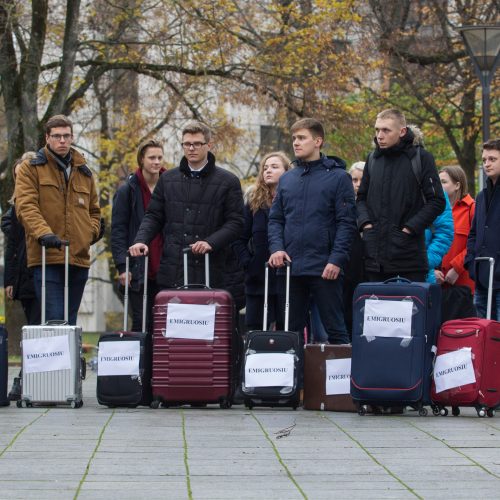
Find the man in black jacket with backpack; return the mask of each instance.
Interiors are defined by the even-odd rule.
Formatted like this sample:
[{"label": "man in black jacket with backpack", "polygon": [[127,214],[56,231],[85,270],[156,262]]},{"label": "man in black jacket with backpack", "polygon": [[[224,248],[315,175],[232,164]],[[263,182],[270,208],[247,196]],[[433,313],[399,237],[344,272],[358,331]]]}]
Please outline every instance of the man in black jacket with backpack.
[{"label": "man in black jacket with backpack", "polygon": [[397,109],[387,109],[378,114],[375,126],[376,134],[375,140],[376,148],[368,157],[357,199],[358,227],[362,234],[365,257],[365,268],[368,281],[383,281],[398,275],[413,281],[424,282],[428,268],[424,231],[444,209],[445,201],[443,192],[433,156],[425,150],[413,144],[414,135],[407,126],[404,114]]}]

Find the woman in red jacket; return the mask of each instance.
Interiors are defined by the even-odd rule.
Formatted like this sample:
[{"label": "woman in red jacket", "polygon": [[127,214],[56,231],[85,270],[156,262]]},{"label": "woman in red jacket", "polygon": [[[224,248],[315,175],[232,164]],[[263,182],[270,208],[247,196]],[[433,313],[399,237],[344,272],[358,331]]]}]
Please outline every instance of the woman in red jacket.
[{"label": "woman in red jacket", "polygon": [[[454,239],[448,252],[443,258],[441,268],[435,270],[436,281],[443,286],[443,320],[454,319],[475,315],[472,301],[475,285],[464,266],[464,259],[467,251],[466,246],[469,233],[475,210],[475,201],[468,193],[467,179],[464,170],[459,166],[449,166],[441,169],[439,174],[443,188],[448,195],[452,209],[454,228]],[[455,290],[445,290],[451,287]]]}]

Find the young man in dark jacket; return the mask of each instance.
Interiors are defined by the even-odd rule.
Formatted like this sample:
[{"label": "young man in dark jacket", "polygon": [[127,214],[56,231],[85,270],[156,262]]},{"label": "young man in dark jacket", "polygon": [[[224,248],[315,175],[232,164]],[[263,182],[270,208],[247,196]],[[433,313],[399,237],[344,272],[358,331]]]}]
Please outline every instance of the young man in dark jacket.
[{"label": "young man in dark jacket", "polygon": [[467,253],[463,264],[476,284],[474,301],[479,317],[487,317],[487,295],[489,275],[489,263],[484,261],[475,262],[475,257],[495,257],[495,263],[493,281],[493,292],[491,318],[500,321],[500,236],[499,232],[500,214],[500,139],[493,139],[483,144],[482,158],[484,171],[487,177],[486,186],[477,196],[475,212],[467,242]]},{"label": "young man in dark jacket", "polygon": [[[142,309],[144,290],[144,258],[130,258],[129,276],[126,275],[126,257],[128,249],[133,243],[156,185],[160,176],[164,171],[163,166],[163,148],[161,143],[152,139],[139,144],[137,155],[138,168],[117,191],[113,200],[111,235],[111,248],[114,262],[119,274],[120,287],[124,287],[127,279],[129,283],[129,297],[132,313],[132,331],[142,331]],[[148,284],[147,331],[150,324],[150,312],[156,289],[156,276],[159,266],[163,243],[162,235],[158,234],[152,241],[150,245],[148,273]]]},{"label": "young man in dark jacket", "polygon": [[348,260],[350,248],[356,229],[356,216],[354,194],[351,178],[345,170],[345,162],[337,157],[325,157],[320,151],[324,141],[324,128],[316,119],[306,118],[295,123],[291,128],[294,152],[296,157],[296,167],[282,175],[270,213],[268,226],[270,255],[269,264],[273,267],[283,267],[285,260],[291,262],[290,315],[290,330],[301,332],[306,324],[310,295],[316,303],[330,343],[341,344],[349,342],[344,320],[343,301],[343,271]]},{"label": "young man in dark jacket", "polygon": [[[421,147],[419,152],[413,142],[413,133],[406,126],[405,116],[398,109],[388,109],[378,114],[375,126],[376,134],[375,141],[376,149],[368,158],[357,197],[358,227],[362,234],[365,256],[365,268],[368,281],[383,281],[398,275],[413,281],[424,282],[428,269],[425,241],[425,230],[444,209],[445,201],[443,192],[433,156]],[[411,161],[418,153],[420,157],[420,168],[415,172]]]},{"label": "young man in dark jacket", "polygon": [[130,251],[132,256],[138,256],[148,251],[148,245],[155,236],[163,231],[163,251],[156,282],[160,288],[174,288],[183,285],[183,249],[190,246],[194,257],[189,258],[189,283],[205,283],[205,275],[203,254],[210,252],[210,285],[215,288],[227,288],[231,291],[229,284],[231,277],[226,275],[228,253],[232,253],[230,246],[240,235],[243,229],[243,199],[240,182],[235,175],[215,165],[215,157],[210,151],[212,145],[210,128],[199,122],[193,122],[184,129],[182,135],[184,154],[179,167],[165,172],[160,178],[153,193],[152,198]]}]

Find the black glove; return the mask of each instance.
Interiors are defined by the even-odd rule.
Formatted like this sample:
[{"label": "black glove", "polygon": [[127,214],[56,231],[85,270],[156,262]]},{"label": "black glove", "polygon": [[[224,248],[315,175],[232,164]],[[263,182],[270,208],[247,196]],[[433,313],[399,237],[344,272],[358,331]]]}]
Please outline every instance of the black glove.
[{"label": "black glove", "polygon": [[101,240],[104,235],[105,231],[105,220],[102,216],[100,219],[100,228],[99,232],[98,237],[91,242],[91,246]]},{"label": "black glove", "polygon": [[47,248],[54,248],[61,249],[62,245],[62,242],[57,235],[53,234],[48,234],[41,236],[38,240],[41,245],[46,247]]}]

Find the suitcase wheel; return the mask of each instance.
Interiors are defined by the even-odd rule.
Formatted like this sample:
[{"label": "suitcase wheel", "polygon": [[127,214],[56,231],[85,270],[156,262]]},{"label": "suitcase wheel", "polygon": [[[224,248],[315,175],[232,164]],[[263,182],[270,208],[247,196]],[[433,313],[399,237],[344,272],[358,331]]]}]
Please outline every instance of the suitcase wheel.
[{"label": "suitcase wheel", "polygon": [[253,402],[250,400],[245,400],[244,405],[245,403],[245,407],[246,407],[250,410],[252,410],[254,406]]},{"label": "suitcase wheel", "polygon": [[448,414],[448,409],[443,407],[443,408],[440,409],[440,415],[443,416],[447,416]]},{"label": "suitcase wheel", "polygon": [[486,417],[487,413],[487,409],[484,407],[478,407],[477,409],[477,413],[480,418],[482,418]]},{"label": "suitcase wheel", "polygon": [[231,401],[226,398],[224,398],[220,401],[219,405],[221,409],[230,409],[232,405]]},{"label": "suitcase wheel", "polygon": [[490,408],[487,411],[487,416],[491,418],[495,416],[496,413],[495,410],[496,409]]},{"label": "suitcase wheel", "polygon": [[70,405],[72,409],[77,409],[82,407],[83,405],[83,399],[82,401],[78,401],[72,400],[74,401],[71,401]]},{"label": "suitcase wheel", "polygon": [[359,405],[358,410],[358,415],[362,416],[366,415],[367,411],[367,406],[365,405]]},{"label": "suitcase wheel", "polygon": [[21,400],[17,400],[16,403],[17,408],[22,408],[23,404],[23,401]]},{"label": "suitcase wheel", "polygon": [[452,407],[452,415],[455,416],[459,416],[460,414],[460,408],[458,407]]},{"label": "suitcase wheel", "polygon": [[154,409],[158,409],[160,406],[160,401],[158,400],[153,400],[150,404],[150,408]]},{"label": "suitcase wheel", "polygon": [[428,410],[425,408],[420,408],[419,411],[419,416],[424,417],[428,415]]},{"label": "suitcase wheel", "polygon": [[434,416],[439,416],[440,414],[440,407],[437,405],[432,405],[431,408],[432,408],[432,412]]}]

